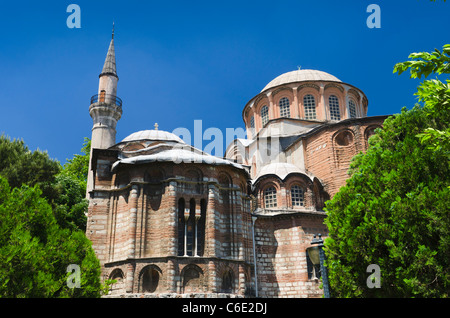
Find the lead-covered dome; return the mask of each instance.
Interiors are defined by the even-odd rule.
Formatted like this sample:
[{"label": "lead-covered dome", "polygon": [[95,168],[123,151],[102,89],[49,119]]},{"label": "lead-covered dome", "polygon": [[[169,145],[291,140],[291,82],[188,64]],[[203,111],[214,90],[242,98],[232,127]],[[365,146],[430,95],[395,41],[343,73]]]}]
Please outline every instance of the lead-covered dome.
[{"label": "lead-covered dome", "polygon": [[261,92],[273,87],[289,83],[299,82],[306,81],[326,81],[341,82],[341,80],[330,74],[322,71],[316,70],[304,69],[306,70],[298,70],[285,73],[277,77],[267,84]]},{"label": "lead-covered dome", "polygon": [[298,173],[305,174],[305,171],[302,170],[296,166],[292,164],[288,163],[275,162],[267,165],[263,166],[255,178],[253,182],[255,182],[261,177],[267,175],[274,175],[278,176],[281,180],[284,180],[289,174],[294,173]]},{"label": "lead-covered dome", "polygon": [[127,142],[144,140],[161,141],[172,141],[181,143],[185,143],[184,142],[181,138],[174,134],[166,131],[160,130],[143,130],[131,134],[122,140],[122,142]]}]

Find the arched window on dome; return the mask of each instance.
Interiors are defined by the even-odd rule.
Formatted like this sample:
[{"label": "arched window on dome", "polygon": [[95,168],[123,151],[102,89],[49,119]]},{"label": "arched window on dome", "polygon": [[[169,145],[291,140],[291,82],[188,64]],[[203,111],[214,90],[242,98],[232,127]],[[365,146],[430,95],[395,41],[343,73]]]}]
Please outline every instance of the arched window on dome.
[{"label": "arched window on dome", "polygon": [[355,102],[351,99],[349,101],[349,106],[348,104],[349,110],[349,117],[352,118],[356,118],[356,106]]},{"label": "arched window on dome", "polygon": [[310,94],[306,95],[305,95],[303,99],[304,109],[305,119],[309,120],[313,120],[316,119],[316,105],[314,96]]},{"label": "arched window on dome", "polygon": [[265,208],[268,208],[277,207],[277,195],[275,187],[270,187],[264,190],[264,204]]},{"label": "arched window on dome", "polygon": [[250,128],[252,136],[253,138],[255,134],[255,120],[253,115],[250,119]]},{"label": "arched window on dome", "polygon": [[288,98],[284,97],[280,99],[279,103],[280,113],[280,117],[290,118],[290,103]]},{"label": "arched window on dome", "polygon": [[296,185],[295,185],[291,187],[291,201],[292,207],[297,207],[304,206],[305,204],[304,195],[304,191],[300,186]]},{"label": "arched window on dome", "polygon": [[340,115],[339,102],[338,98],[334,95],[331,95],[329,98],[330,120],[339,120],[341,119]]},{"label": "arched window on dome", "polygon": [[269,121],[268,106],[267,107],[266,105],[261,108],[261,114],[262,126],[264,127],[267,123]]}]

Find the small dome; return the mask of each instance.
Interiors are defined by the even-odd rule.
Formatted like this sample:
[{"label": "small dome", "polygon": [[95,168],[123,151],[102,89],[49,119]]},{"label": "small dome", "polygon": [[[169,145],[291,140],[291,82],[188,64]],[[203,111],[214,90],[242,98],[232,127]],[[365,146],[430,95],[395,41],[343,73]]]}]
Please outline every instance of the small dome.
[{"label": "small dome", "polygon": [[142,130],[144,131],[140,131],[133,133],[122,140],[122,142],[126,142],[142,140],[168,141],[172,141],[181,143],[185,142],[179,137],[172,133],[160,130]]},{"label": "small dome", "polygon": [[321,71],[304,69],[306,70],[298,70],[285,73],[277,77],[267,84],[261,92],[273,87],[289,83],[299,82],[306,81],[325,81],[342,82],[338,78],[328,73]]},{"label": "small dome", "polygon": [[305,172],[301,170],[301,169],[294,165],[289,163],[271,163],[261,168],[260,172],[259,172],[257,177],[254,179],[255,181],[259,178],[265,175],[269,175],[272,174],[277,176],[282,180],[284,180],[289,174],[294,173],[300,173],[304,174]]},{"label": "small dome", "polygon": [[194,151],[194,149],[185,149],[182,148],[178,149],[168,149],[160,151],[160,152],[147,155],[142,155],[121,159],[117,161],[113,164],[112,169],[113,170],[120,164],[141,164],[153,162],[170,162],[178,164],[179,163],[200,163],[212,165],[223,165],[230,166],[246,171],[246,169],[241,165],[237,163],[214,156],[206,153],[198,152],[198,150]]}]

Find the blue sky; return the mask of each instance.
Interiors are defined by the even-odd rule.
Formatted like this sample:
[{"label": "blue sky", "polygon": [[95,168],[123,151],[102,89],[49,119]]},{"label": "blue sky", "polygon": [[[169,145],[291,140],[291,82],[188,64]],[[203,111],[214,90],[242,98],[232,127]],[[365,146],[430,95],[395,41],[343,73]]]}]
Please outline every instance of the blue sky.
[{"label": "blue sky", "polygon": [[[194,120],[202,119],[203,131],[212,126],[221,129],[243,127],[242,110],[246,103],[274,78],[283,73],[301,68],[323,70],[363,90],[369,99],[369,116],[398,113],[404,105],[410,109],[416,101],[413,95],[419,82],[393,73],[393,67],[398,62],[405,61],[410,52],[429,51],[449,43],[450,3],[423,0],[263,1],[113,1],[60,0],[56,1],[0,1],[0,131],[13,138],[22,138],[31,149],[47,150],[51,157],[63,163],[81,150],[83,138],[91,135],[92,121],[88,112],[90,97],[97,93],[98,81],[110,40],[113,19],[116,25],[115,38],[117,70],[119,76],[118,95],[123,101],[123,116],[117,126],[117,141],[138,130],[152,129],[156,121],[162,130],[171,131],[184,126],[193,132]],[[367,6],[373,2],[381,7],[381,29],[369,29],[366,24]],[[67,16],[66,8],[71,2],[81,7],[81,29],[69,29],[66,24]],[[204,140],[203,148],[210,142]]]}]

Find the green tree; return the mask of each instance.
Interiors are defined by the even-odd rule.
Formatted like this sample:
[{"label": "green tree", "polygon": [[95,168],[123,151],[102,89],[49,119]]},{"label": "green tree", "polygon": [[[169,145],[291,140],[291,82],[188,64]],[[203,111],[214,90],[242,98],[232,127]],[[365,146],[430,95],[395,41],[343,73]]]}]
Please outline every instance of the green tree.
[{"label": "green tree", "polygon": [[88,202],[86,198],[86,190],[91,144],[90,139],[85,138],[82,149],[81,150],[82,154],[75,154],[73,158],[68,160],[59,173],[55,176],[55,189],[58,194],[54,201],[54,209],[58,222],[62,227],[74,229],[80,229],[85,231],[87,219],[86,214],[88,207]]},{"label": "green tree", "polygon": [[[102,288],[100,281],[100,265],[91,247],[91,243],[81,231],[70,231],[59,226],[52,212],[52,208],[42,196],[40,188],[36,185],[32,187],[25,185],[11,189],[6,179],[0,176],[0,297],[98,297]],[[71,263],[79,266],[81,275],[80,288],[70,288],[66,282],[71,272],[67,273],[67,268]]]},{"label": "green tree", "polygon": [[48,153],[37,150],[32,152],[25,144],[23,140],[15,140],[11,141],[10,138],[2,134],[0,137],[0,175],[5,177],[8,181],[9,185],[14,188],[19,187],[23,184],[32,186],[39,185],[45,197],[51,200],[55,198],[55,194],[53,186],[56,174],[60,171],[61,167],[58,161],[54,161],[49,157]]},{"label": "green tree", "polygon": [[[346,185],[325,205],[328,215],[326,222],[330,232],[325,244],[331,289],[335,297],[448,297],[450,289],[450,217],[448,205],[450,201],[450,179],[448,138],[434,138],[436,132],[441,136],[448,133],[450,118],[449,102],[450,98],[449,81],[444,82],[434,79],[427,80],[420,85],[417,94],[420,103],[410,110],[402,109],[401,113],[390,117],[369,141],[370,146],[366,154],[358,154],[352,161]],[[447,44],[442,52],[437,50],[432,53],[414,53],[409,56],[412,60],[396,65],[394,71],[401,73],[410,68],[412,78],[434,73],[441,74],[449,73],[448,61],[449,49]],[[379,265],[381,272],[381,288],[368,288],[367,279],[370,274],[365,271],[370,263]]]},{"label": "green tree", "polygon": [[[429,127],[423,132],[417,135],[423,144],[426,144],[428,148],[440,152],[444,152],[449,158],[450,154],[450,128],[444,123],[439,123],[441,118],[445,120],[447,114],[450,107],[450,81],[447,79],[445,83],[436,78],[430,80],[426,80],[419,86],[418,91],[415,95],[418,96],[419,101],[423,103],[428,112],[428,116],[430,116],[436,121],[438,126],[444,126],[442,130],[433,127]],[[433,73],[439,75],[446,74],[450,74],[450,45],[444,45],[442,52],[437,49],[431,53],[425,52],[409,54],[410,61],[396,64],[394,68],[394,72],[398,72],[399,75],[409,69],[411,78],[416,78],[427,77]]]},{"label": "green tree", "polygon": [[85,137],[84,140],[83,145],[81,150],[82,154],[75,154],[73,158],[67,160],[66,164],[64,164],[62,173],[75,177],[80,183],[80,184],[84,186],[84,191],[86,191],[87,178],[88,174],[89,162],[90,156],[91,142],[89,138]]},{"label": "green tree", "polygon": [[12,188],[20,187],[24,184],[25,185],[33,186],[38,185],[43,192],[43,196],[51,205],[55,216],[59,225],[64,228],[86,230],[86,214],[88,205],[88,201],[85,199],[90,149],[90,140],[86,137],[81,151],[82,155],[76,154],[72,159],[68,159],[66,164],[63,166],[57,161],[50,158],[47,152],[43,152],[39,150],[32,152],[25,144],[23,140],[11,140],[3,134],[0,138],[0,175],[5,177]]}]

